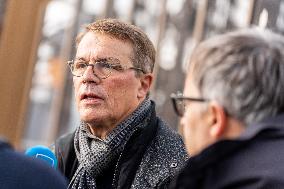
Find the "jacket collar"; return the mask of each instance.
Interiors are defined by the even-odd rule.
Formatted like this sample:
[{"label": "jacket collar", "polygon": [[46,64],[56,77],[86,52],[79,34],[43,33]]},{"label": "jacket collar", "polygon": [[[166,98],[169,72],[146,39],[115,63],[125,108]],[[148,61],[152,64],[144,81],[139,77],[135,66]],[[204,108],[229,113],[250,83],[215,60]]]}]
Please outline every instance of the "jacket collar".
[{"label": "jacket collar", "polygon": [[206,167],[210,164],[214,163],[219,160],[223,157],[243,147],[249,143],[253,139],[260,135],[277,137],[279,136],[284,137],[284,113],[276,116],[267,118],[262,121],[258,123],[255,123],[247,127],[244,133],[240,137],[233,140],[227,140],[229,139],[219,141],[213,144],[205,149],[199,154],[190,158],[188,164],[187,162],[187,167],[190,167],[190,169],[185,169],[185,172],[191,172],[191,174],[199,174],[200,170]]},{"label": "jacket collar", "polygon": [[[114,181],[113,185],[117,188],[131,188],[132,182],[134,179],[136,172],[137,171],[143,157],[143,156],[156,134],[157,128],[157,120],[155,110],[155,106],[154,102],[151,102],[151,111],[150,120],[149,120],[147,125],[143,128],[142,128],[133,134],[125,146],[117,165],[114,177]],[[118,176],[117,174],[118,171]]]},{"label": "jacket collar", "polygon": [[[284,133],[284,114],[280,114],[278,115],[273,117],[269,117],[264,119],[260,122],[251,124],[251,125],[247,127],[246,131],[237,139],[239,140],[246,140],[250,139],[254,137],[258,134],[264,131],[269,130],[279,130],[277,131],[280,133]],[[282,131],[283,132],[280,132],[278,131]]]}]

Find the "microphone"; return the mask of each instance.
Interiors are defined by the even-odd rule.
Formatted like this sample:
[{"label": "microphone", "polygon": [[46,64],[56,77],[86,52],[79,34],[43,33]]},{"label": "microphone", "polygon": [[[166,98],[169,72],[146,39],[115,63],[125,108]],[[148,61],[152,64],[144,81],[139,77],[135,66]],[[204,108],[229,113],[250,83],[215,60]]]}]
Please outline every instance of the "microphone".
[{"label": "microphone", "polygon": [[27,149],[25,153],[28,156],[36,158],[41,160],[45,162],[49,165],[55,169],[57,168],[57,164],[58,162],[56,157],[54,153],[48,148],[44,146],[39,145]]}]

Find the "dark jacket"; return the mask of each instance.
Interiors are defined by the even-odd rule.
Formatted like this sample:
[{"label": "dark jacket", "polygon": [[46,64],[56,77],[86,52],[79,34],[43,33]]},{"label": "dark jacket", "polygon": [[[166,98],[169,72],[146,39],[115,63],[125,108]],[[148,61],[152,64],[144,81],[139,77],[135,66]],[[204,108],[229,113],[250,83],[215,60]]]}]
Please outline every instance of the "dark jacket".
[{"label": "dark jacket", "polygon": [[43,162],[39,162],[39,160],[29,158],[19,153],[14,152],[9,145],[3,142],[0,142],[0,188],[3,189],[66,189],[67,185],[65,178],[58,172],[53,169],[47,165]]},{"label": "dark jacket", "polygon": [[[156,116],[155,112],[152,113],[150,123],[142,130],[133,134],[125,146],[123,151],[121,154],[110,168],[105,175],[97,179],[99,183],[97,188],[121,188],[125,189],[130,188],[149,188],[166,187],[170,180],[173,178],[174,174],[182,168],[188,158],[182,141],[179,135],[167,127],[164,122],[157,117]],[[55,144],[55,153],[58,159],[59,168],[70,181],[78,166],[78,161],[74,149],[74,133],[58,138]]]},{"label": "dark jacket", "polygon": [[284,189],[284,153],[283,149],[284,145],[284,114],[276,117],[268,119],[260,123],[249,126],[241,137],[235,140],[223,140],[212,145],[203,151],[198,155],[190,158],[187,165],[171,184],[171,188],[183,189],[187,188],[196,189]]}]

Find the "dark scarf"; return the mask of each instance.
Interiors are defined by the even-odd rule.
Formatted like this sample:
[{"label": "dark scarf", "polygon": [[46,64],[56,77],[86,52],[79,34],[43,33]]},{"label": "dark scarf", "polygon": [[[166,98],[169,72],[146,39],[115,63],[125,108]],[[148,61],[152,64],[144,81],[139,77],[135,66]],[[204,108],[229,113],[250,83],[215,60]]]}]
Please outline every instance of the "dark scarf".
[{"label": "dark scarf", "polygon": [[116,160],[116,159],[123,150],[125,145],[131,136],[136,130],[140,128],[144,128],[149,122],[150,117],[151,113],[151,102],[149,99],[145,99],[137,109],[125,120],[121,123],[103,140],[91,134],[87,126],[87,124],[82,122],[75,132],[74,143],[75,150],[77,158],[79,162],[79,166],[76,171],[70,183],[69,187],[73,189],[87,188],[90,189],[96,189],[96,177],[104,172],[112,162]]}]

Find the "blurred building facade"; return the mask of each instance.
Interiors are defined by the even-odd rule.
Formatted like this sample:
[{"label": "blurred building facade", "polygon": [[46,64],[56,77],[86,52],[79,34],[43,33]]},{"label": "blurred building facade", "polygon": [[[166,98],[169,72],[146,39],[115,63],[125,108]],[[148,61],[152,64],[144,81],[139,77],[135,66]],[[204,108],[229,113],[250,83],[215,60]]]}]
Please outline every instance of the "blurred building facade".
[{"label": "blurred building facade", "polygon": [[[178,117],[174,114],[169,96],[172,92],[182,91],[186,68],[190,54],[195,45],[203,39],[213,35],[237,28],[241,28],[259,24],[259,18],[263,17],[261,22],[264,26],[280,32],[284,31],[284,0],[194,0],[66,0],[29,0],[33,1],[41,1],[45,5],[43,14],[37,14],[38,20],[42,21],[40,25],[35,25],[40,37],[37,41],[37,45],[33,57],[32,67],[26,71],[32,73],[32,77],[24,76],[30,78],[24,84],[29,87],[29,92],[17,95],[27,100],[23,100],[23,111],[19,113],[23,118],[14,127],[20,131],[15,138],[10,139],[18,146],[26,147],[38,144],[50,145],[60,134],[73,131],[80,121],[75,107],[73,94],[72,77],[67,67],[66,61],[73,59],[75,52],[74,38],[82,29],[84,24],[89,23],[101,18],[118,18],[139,26],[147,33],[157,49],[156,66],[154,73],[156,78],[151,91],[151,98],[156,101],[158,115],[167,121],[173,128],[178,130]],[[8,4],[18,0],[0,0],[0,30],[4,27],[2,20],[6,19],[6,13],[13,10],[7,9]],[[1,129],[7,137],[17,135],[6,129]],[[3,76],[3,83],[7,82]],[[1,62],[1,66],[5,65]]]}]

